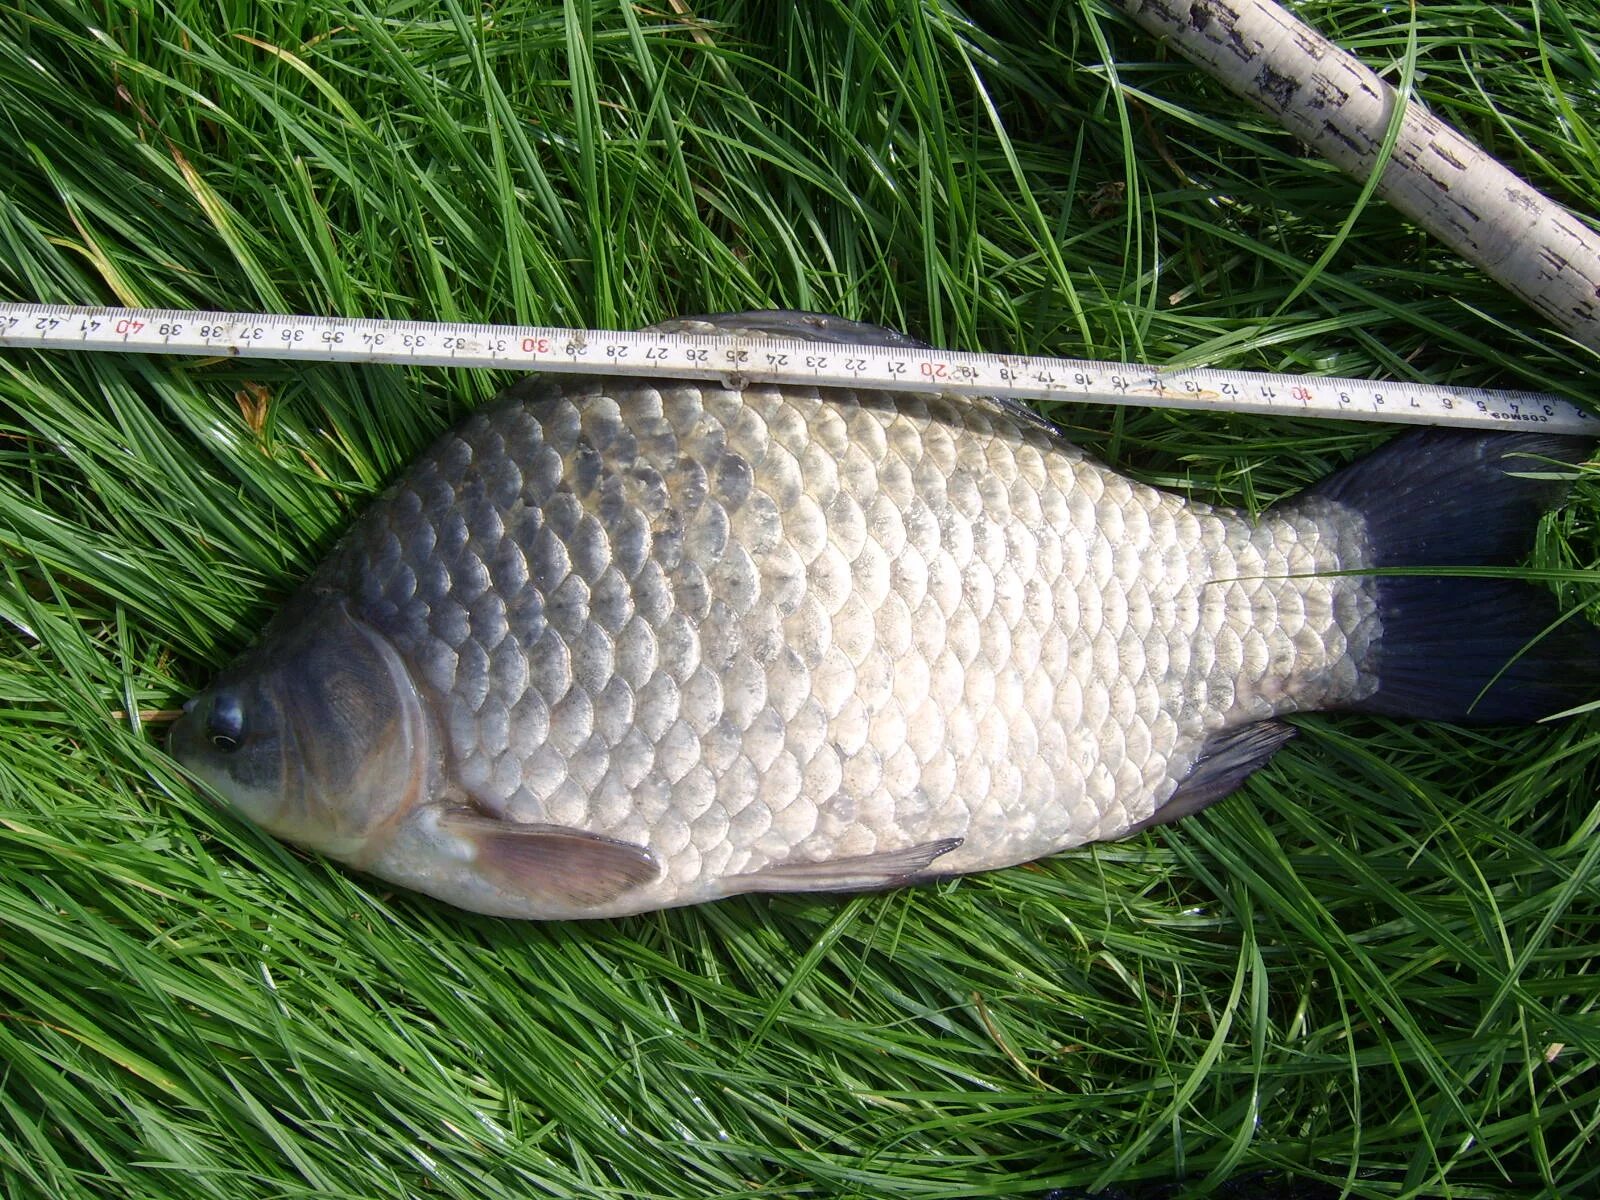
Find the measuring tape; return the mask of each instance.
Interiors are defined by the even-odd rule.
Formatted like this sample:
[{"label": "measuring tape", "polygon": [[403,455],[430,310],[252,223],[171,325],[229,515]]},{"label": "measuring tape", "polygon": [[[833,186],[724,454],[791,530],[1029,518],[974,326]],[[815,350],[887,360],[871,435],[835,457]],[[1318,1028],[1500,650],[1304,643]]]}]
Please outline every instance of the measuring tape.
[{"label": "measuring tape", "polygon": [[0,347],[65,349],[327,362],[395,363],[708,381],[736,388],[766,384],[941,392],[953,394],[1507,429],[1519,428],[1600,436],[1600,419],[1560,398],[1542,393],[1196,368],[1169,370],[1138,364],[896,347],[827,344],[782,337],[615,331],[176,310],[97,308],[0,302]]}]

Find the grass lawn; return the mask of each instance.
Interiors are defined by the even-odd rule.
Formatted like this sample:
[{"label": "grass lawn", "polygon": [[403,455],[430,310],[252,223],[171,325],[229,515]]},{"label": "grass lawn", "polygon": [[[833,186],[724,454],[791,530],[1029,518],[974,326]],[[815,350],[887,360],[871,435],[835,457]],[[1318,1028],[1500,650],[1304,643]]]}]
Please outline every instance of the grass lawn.
[{"label": "grass lawn", "polygon": [[[1222,1179],[1287,1170],[1365,1196],[1580,1196],[1600,1191],[1590,1139],[1600,1121],[1600,853],[1595,720],[1489,731],[1351,717],[1303,718],[1302,736],[1236,795],[1178,827],[947,885],[860,898],[766,897],[611,922],[536,926],[466,915],[282,848],[189,790],[160,751],[161,716],[246,644],[357,509],[441,429],[508,381],[463,371],[0,353],[0,1194],[72,1197],[999,1196],[1184,1177],[1198,1196]],[[1095,0],[825,3],[491,3],[9,0],[0,14],[0,297],[32,300],[632,327],[686,310],[808,307],[898,326],[950,346],[1549,389],[1588,401],[1596,362],[1378,202],[1356,211],[1360,190]],[[1301,13],[1396,81],[1411,62],[1424,101],[1579,212],[1600,213],[1600,8],[1571,0],[1403,4],[1310,0]],[[1050,412],[1076,440],[1130,473],[1208,501],[1259,508],[1384,439],[1378,427],[1088,407]],[[1537,559],[1571,606],[1594,601],[1600,487],[1586,484],[1542,529]]]}]

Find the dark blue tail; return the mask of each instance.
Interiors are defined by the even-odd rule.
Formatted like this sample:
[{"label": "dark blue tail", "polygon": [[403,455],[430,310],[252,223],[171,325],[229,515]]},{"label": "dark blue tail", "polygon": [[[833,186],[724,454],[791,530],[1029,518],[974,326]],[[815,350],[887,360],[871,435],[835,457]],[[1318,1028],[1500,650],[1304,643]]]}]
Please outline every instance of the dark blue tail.
[{"label": "dark blue tail", "polygon": [[[1600,633],[1581,613],[1562,615],[1548,589],[1524,582],[1489,578],[1408,574],[1377,578],[1378,615],[1382,628],[1376,665],[1379,690],[1353,707],[1366,711],[1463,723],[1528,723],[1600,697]],[[1519,565],[1530,552],[1539,515],[1562,499],[1575,473],[1568,464],[1586,461],[1595,445],[1591,440],[1529,433],[1478,433],[1425,429],[1403,434],[1370,456],[1314,485],[1305,495],[1346,505],[1363,514],[1375,568],[1500,567]]]}]

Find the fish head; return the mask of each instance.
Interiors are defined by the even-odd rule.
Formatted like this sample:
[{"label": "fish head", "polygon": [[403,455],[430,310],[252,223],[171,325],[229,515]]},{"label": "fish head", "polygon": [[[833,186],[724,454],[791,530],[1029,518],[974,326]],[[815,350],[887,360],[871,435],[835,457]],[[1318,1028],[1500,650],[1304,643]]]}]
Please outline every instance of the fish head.
[{"label": "fish head", "polygon": [[275,836],[360,866],[381,852],[399,819],[427,800],[431,779],[428,730],[420,698],[402,659],[389,641],[336,600],[292,610],[294,618],[277,620],[261,643],[219,674],[212,684],[184,705],[184,714],[171,729],[169,750],[182,766],[250,820]]}]

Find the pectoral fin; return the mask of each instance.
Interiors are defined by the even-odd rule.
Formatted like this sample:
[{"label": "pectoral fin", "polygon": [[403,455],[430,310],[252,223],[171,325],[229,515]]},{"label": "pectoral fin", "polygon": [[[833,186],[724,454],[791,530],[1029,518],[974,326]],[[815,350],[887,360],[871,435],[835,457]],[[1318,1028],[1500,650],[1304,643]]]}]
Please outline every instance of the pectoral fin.
[{"label": "pectoral fin", "polygon": [[725,891],[730,895],[746,892],[861,891],[890,887],[904,882],[926,870],[935,859],[959,847],[965,839],[949,838],[887,852],[821,861],[794,861],[770,865],[758,871],[733,877],[727,881]]},{"label": "pectoral fin", "polygon": [[1170,823],[1195,812],[1236,790],[1243,780],[1260,767],[1296,733],[1292,727],[1275,721],[1264,721],[1217,733],[1207,740],[1190,771],[1170,797],[1152,816],[1130,828],[1128,833],[1135,833],[1159,824]]},{"label": "pectoral fin", "polygon": [[481,875],[504,890],[562,907],[578,907],[605,904],[660,877],[661,865],[648,848],[567,827],[502,821],[467,809],[457,809],[443,815],[438,822],[442,831],[466,840],[475,850],[474,866]]}]

